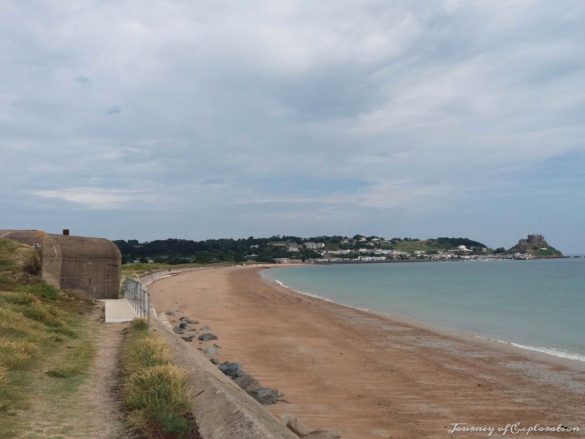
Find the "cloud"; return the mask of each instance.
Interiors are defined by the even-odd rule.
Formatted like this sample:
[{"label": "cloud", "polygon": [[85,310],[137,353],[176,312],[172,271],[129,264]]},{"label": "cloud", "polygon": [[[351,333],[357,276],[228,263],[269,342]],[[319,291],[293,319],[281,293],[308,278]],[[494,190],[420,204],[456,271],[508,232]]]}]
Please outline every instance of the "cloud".
[{"label": "cloud", "polygon": [[100,210],[105,209],[121,209],[123,210],[135,207],[137,203],[146,202],[156,202],[156,197],[152,194],[134,191],[112,190],[107,190],[96,188],[84,187],[78,188],[70,188],[54,190],[34,190],[30,193],[37,197],[62,200],[92,209],[96,209]]},{"label": "cloud", "polygon": [[[112,229],[133,230],[126,202],[156,200],[164,211],[154,216],[151,203],[134,203],[135,209],[150,209],[141,232],[145,237],[161,233],[161,218],[176,235],[202,234],[215,233],[220,224],[244,235],[259,222],[254,209],[261,209],[267,230],[277,224],[296,229],[290,206],[295,206],[295,217],[336,210],[352,220],[346,227],[365,232],[379,223],[397,224],[398,213],[411,215],[405,227],[424,222],[424,211],[441,209],[452,229],[469,225],[452,212],[482,208],[479,192],[486,198],[525,187],[514,200],[534,217],[535,209],[529,200],[539,192],[522,184],[536,172],[557,191],[575,189],[559,176],[565,171],[555,166],[556,174],[544,171],[549,163],[575,160],[584,166],[585,58],[584,4],[578,0],[555,3],[534,0],[486,1],[353,1],[295,2],[183,0],[166,3],[154,0],[111,2],[92,0],[75,5],[50,0],[39,4],[8,2],[0,3],[0,51],[5,67],[0,72],[0,194],[5,201],[16,190],[23,198],[13,217],[35,217],[37,200],[58,200],[86,225],[99,208],[120,212]],[[568,203],[558,217],[581,213]],[[311,224],[305,221],[300,232],[311,234]]]},{"label": "cloud", "polygon": [[413,209],[420,211],[432,210],[437,207],[433,200],[441,199],[454,193],[454,188],[447,186],[414,184],[408,181],[384,181],[351,191],[340,191],[328,195],[267,198],[241,200],[237,204],[261,204],[284,205],[310,205],[314,206],[325,205],[329,207],[336,206],[345,210],[356,208],[370,208],[384,210],[400,208]]},{"label": "cloud", "polygon": [[108,115],[121,113],[122,111],[119,107],[115,106],[111,107],[105,113],[108,114]]}]

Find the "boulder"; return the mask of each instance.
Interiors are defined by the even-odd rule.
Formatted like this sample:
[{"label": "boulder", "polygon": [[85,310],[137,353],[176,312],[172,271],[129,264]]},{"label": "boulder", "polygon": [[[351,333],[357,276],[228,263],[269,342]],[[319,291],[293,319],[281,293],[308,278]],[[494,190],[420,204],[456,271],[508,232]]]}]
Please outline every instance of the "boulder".
[{"label": "boulder", "polygon": [[251,396],[262,405],[269,405],[276,404],[281,396],[280,392],[276,389],[269,388],[265,387],[259,387],[250,389],[247,393]]},{"label": "boulder", "polygon": [[184,336],[180,337],[185,341],[187,342],[191,342],[193,341],[193,337],[195,336],[192,335],[188,335],[190,336]]},{"label": "boulder", "polygon": [[217,365],[219,364],[219,360],[216,358],[211,358],[210,361],[212,364]]},{"label": "boulder", "polygon": [[231,377],[232,378],[237,378],[243,374],[243,371],[239,363],[231,362],[224,362],[219,365],[219,367],[220,371],[226,375]]},{"label": "boulder", "polygon": [[240,376],[234,379],[234,382],[241,388],[246,391],[261,387],[260,383],[255,378],[248,374],[244,372],[240,375]]},{"label": "boulder", "polygon": [[286,423],[286,426],[294,433],[298,436],[302,438],[307,436],[315,430],[309,428],[304,424],[296,417],[290,417]]},{"label": "boulder", "polygon": [[184,329],[179,326],[175,326],[173,329],[174,332],[178,334],[182,334],[184,333]]},{"label": "boulder", "polygon": [[216,356],[219,351],[219,346],[218,346],[214,344],[214,345],[208,347],[204,350],[205,354],[206,354],[210,356]]},{"label": "boulder", "polygon": [[201,341],[208,341],[217,340],[218,338],[215,334],[211,333],[204,333],[206,334],[202,334],[197,338]]},{"label": "boulder", "polygon": [[180,321],[180,323],[178,325],[180,329],[185,329],[187,327],[188,323],[185,321]]}]

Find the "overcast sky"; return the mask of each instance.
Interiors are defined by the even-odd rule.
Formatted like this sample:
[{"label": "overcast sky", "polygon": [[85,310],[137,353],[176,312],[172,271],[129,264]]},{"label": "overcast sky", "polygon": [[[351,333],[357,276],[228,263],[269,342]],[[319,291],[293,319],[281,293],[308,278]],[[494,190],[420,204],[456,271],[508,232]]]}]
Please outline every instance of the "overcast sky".
[{"label": "overcast sky", "polygon": [[195,238],[333,234],[430,237],[467,236],[494,246],[510,246],[526,233],[542,232],[551,244],[566,252],[585,252],[585,4],[580,0],[313,1],[132,0],[0,0],[0,228],[38,228],[55,233],[68,226],[72,233],[121,239]]}]

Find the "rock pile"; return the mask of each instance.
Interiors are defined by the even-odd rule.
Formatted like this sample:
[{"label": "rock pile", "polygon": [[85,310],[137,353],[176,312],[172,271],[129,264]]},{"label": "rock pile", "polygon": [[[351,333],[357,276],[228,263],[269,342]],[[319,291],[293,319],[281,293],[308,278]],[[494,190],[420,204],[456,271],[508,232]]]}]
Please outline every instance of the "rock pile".
[{"label": "rock pile", "polygon": [[264,405],[269,405],[276,404],[283,395],[279,390],[261,386],[260,382],[243,370],[239,363],[231,362],[223,362],[218,367],[221,372],[228,376],[241,388],[245,391],[257,401]]}]

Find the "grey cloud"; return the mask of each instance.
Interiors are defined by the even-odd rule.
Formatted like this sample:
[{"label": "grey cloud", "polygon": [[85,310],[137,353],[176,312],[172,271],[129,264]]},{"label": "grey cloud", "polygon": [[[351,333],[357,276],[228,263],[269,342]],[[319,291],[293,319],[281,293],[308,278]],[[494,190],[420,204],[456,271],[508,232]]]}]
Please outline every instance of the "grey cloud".
[{"label": "grey cloud", "polygon": [[115,114],[121,113],[122,111],[119,107],[115,106],[111,107],[106,111],[106,114],[110,115]]},{"label": "grey cloud", "polygon": [[[238,200],[274,200],[276,192],[283,203],[262,207],[264,214],[295,227],[298,223],[282,214],[297,200],[310,201],[300,211],[321,225],[323,211],[345,203],[346,227],[365,228],[384,222],[368,218],[373,210],[402,226],[389,211],[415,212],[423,202],[456,210],[467,199],[470,178],[487,191],[494,182],[477,176],[478,172],[500,182],[511,182],[519,170],[574,153],[582,161],[585,71],[583,19],[585,8],[580,1],[406,1],[283,2],[181,1],[169,3],[128,1],[71,5],[60,2],[4,3],[0,31],[4,44],[0,49],[5,68],[0,71],[0,195],[19,189],[30,204],[20,208],[23,216],[35,213],[34,202],[57,202],[84,221],[83,208],[104,204],[114,212],[128,194],[146,194],[188,217],[196,217],[203,234],[206,221],[230,213],[234,222],[229,228],[247,233],[256,209]],[[158,233],[157,216],[144,228],[144,236]],[[126,211],[118,218],[122,231],[131,217]],[[323,181],[357,183],[348,186],[318,185]],[[176,227],[189,234],[189,223],[176,220]],[[138,208],[151,203],[136,198]],[[394,184],[407,181],[401,192]],[[223,187],[207,183],[222,180]]]}]

